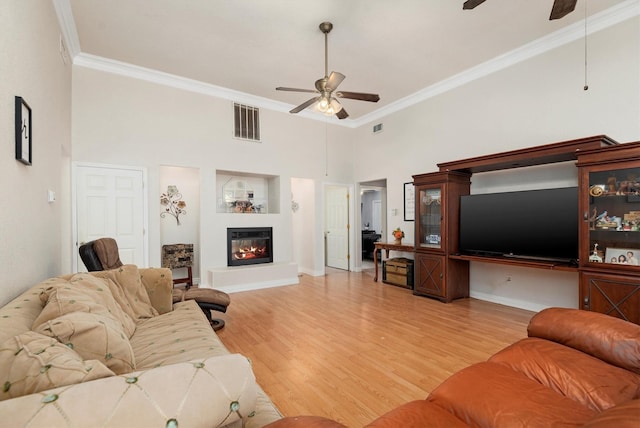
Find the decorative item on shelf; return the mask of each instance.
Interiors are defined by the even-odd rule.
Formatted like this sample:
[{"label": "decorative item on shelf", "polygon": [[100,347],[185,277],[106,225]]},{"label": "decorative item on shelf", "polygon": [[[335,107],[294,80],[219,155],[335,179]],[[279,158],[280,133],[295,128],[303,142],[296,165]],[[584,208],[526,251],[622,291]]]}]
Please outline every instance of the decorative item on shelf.
[{"label": "decorative item on shelf", "polygon": [[593,253],[590,255],[589,260],[591,262],[602,263],[603,261],[602,257],[598,254],[598,249],[597,251],[598,245],[596,242],[594,245]]},{"label": "decorative item on shelf", "polygon": [[622,218],[615,216],[610,216],[606,210],[598,215],[595,220],[595,225],[596,229],[609,230],[622,230]]},{"label": "decorative item on shelf", "polygon": [[160,203],[165,207],[163,213],[162,211],[160,215],[163,219],[168,213],[175,218],[178,226],[181,225],[179,218],[180,214],[185,214],[187,213],[185,209],[186,203],[182,199],[182,194],[178,191],[177,186],[173,185],[168,185],[167,192],[162,194],[160,198]]},{"label": "decorative item on shelf", "polygon": [[392,234],[395,239],[394,243],[397,245],[401,245],[402,241],[402,237],[403,239],[405,235],[403,231],[398,227],[392,233]]},{"label": "decorative item on shelf", "polygon": [[622,231],[632,231],[636,232],[640,231],[640,211],[631,211],[623,216],[623,220]]},{"label": "decorative item on shelf", "polygon": [[631,265],[636,266],[640,265],[636,255],[640,253],[640,250],[632,248],[617,248],[607,247],[606,252],[605,263]]},{"label": "decorative item on shelf", "polygon": [[244,200],[237,200],[230,203],[231,209],[232,207],[233,212],[238,213],[261,213],[262,209],[262,205],[254,205],[252,201]]},{"label": "decorative item on shelf", "polygon": [[605,192],[604,187],[606,186],[602,185],[598,184],[599,185],[594,185],[590,187],[589,192],[590,196],[597,197],[602,196]]}]

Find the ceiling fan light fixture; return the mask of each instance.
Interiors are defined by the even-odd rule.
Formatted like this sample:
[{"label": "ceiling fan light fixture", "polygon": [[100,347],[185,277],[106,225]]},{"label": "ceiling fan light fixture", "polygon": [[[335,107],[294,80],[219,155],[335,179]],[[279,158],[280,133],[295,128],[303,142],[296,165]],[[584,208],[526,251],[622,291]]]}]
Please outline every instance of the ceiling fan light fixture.
[{"label": "ceiling fan light fixture", "polygon": [[343,107],[342,106],[336,99],[332,97],[329,104],[329,108],[327,110],[326,114],[328,115],[332,115],[336,114],[340,111],[341,111]]},{"label": "ceiling fan light fixture", "polygon": [[320,112],[324,113],[328,112],[327,111],[330,107],[330,101],[327,99],[328,98],[323,96],[319,101],[317,105],[317,108]]}]

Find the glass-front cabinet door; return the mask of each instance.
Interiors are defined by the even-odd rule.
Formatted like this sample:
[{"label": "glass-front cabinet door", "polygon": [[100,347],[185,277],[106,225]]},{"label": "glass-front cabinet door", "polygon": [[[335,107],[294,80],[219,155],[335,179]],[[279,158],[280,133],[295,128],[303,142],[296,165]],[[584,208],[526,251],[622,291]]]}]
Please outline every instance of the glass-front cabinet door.
[{"label": "glass-front cabinet door", "polygon": [[588,224],[588,236],[589,248],[588,265],[606,264],[640,268],[640,166],[628,168],[610,169],[598,171],[592,170],[588,171],[588,212],[584,213]]},{"label": "glass-front cabinet door", "polygon": [[418,246],[422,248],[434,248],[438,249],[442,248],[443,218],[442,195],[442,188],[439,186],[430,188],[419,187],[417,194],[417,202],[419,215],[418,222]]}]

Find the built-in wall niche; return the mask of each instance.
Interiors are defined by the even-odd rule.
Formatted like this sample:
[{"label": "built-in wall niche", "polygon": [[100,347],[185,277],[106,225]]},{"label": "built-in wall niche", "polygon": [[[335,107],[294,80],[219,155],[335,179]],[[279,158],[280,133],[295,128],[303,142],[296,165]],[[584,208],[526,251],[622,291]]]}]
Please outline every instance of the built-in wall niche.
[{"label": "built-in wall niche", "polygon": [[234,171],[216,170],[217,206],[217,213],[255,214],[280,213],[280,177],[278,176]]}]

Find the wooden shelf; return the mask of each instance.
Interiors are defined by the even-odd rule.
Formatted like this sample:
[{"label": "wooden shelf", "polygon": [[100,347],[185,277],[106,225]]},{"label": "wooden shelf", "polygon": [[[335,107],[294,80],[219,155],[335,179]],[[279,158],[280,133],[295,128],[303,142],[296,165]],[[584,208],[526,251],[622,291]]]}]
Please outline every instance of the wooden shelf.
[{"label": "wooden shelf", "polygon": [[574,272],[578,272],[578,267],[563,263],[518,258],[499,257],[481,256],[459,255],[449,255],[449,258],[457,260],[461,260],[488,263],[507,265],[524,267],[542,269]]},{"label": "wooden shelf", "polygon": [[583,151],[609,147],[619,144],[605,135],[596,136],[562,142],[516,150],[450,162],[438,163],[439,171],[458,171],[470,173],[486,172],[539,165],[576,160],[577,154]]}]

